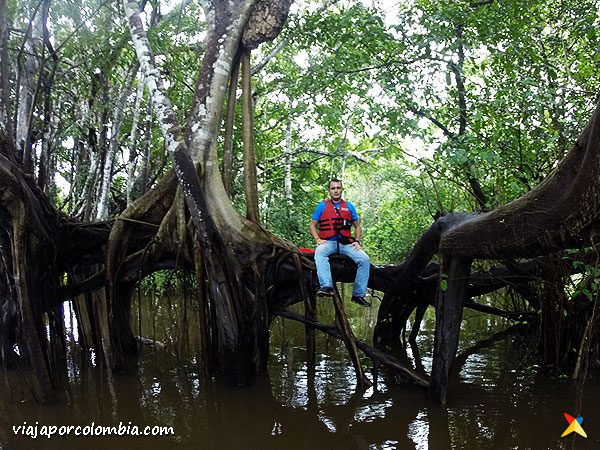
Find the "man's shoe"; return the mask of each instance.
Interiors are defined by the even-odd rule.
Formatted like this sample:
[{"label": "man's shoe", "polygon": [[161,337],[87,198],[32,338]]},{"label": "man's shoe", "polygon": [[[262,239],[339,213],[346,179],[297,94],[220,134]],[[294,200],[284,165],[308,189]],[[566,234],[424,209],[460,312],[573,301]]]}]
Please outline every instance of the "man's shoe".
[{"label": "man's shoe", "polygon": [[352,295],[351,301],[361,306],[366,307],[370,307],[371,305],[371,303],[370,303],[363,298],[365,297],[353,296]]},{"label": "man's shoe", "polygon": [[316,294],[318,296],[328,296],[332,297],[334,296],[334,292],[333,287],[323,287],[318,290]]}]

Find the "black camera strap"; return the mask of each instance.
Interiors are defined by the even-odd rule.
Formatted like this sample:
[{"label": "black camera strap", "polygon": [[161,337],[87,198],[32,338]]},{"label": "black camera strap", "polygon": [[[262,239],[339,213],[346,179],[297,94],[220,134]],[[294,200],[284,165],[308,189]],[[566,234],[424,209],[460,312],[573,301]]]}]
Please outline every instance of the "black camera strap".
[{"label": "black camera strap", "polygon": [[[335,225],[336,223],[339,224],[339,221],[334,221],[334,230],[336,234],[335,236],[336,238],[337,252],[338,256],[340,253],[340,245],[339,236],[340,238],[338,226]],[[341,217],[339,210],[340,205],[339,203],[337,207],[334,203],[334,208],[338,217]]]}]

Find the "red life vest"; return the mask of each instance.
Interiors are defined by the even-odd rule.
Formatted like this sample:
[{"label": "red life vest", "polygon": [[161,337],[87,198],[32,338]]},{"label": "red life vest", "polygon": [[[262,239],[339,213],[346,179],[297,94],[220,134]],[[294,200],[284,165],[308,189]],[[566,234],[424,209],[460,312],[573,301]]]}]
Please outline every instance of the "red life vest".
[{"label": "red life vest", "polygon": [[351,231],[352,217],[351,213],[345,200],[342,199],[337,210],[330,198],[325,201],[325,208],[319,220],[319,237],[322,239],[327,239],[336,236],[338,232],[342,236],[353,240]]}]

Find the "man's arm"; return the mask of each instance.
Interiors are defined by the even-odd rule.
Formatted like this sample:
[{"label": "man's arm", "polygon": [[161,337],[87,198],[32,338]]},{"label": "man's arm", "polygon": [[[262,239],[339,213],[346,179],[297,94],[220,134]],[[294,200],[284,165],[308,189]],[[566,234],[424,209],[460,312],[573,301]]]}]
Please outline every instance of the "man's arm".
[{"label": "man's arm", "polygon": [[323,239],[320,238],[319,235],[317,228],[317,223],[318,223],[315,219],[311,219],[311,223],[310,223],[309,227],[311,234],[317,245],[318,246],[326,243],[327,241]]},{"label": "man's arm", "polygon": [[352,246],[357,250],[361,250],[360,241],[362,234],[362,227],[360,221],[361,220],[355,220],[351,223],[353,223],[355,230],[355,240],[352,244]]}]

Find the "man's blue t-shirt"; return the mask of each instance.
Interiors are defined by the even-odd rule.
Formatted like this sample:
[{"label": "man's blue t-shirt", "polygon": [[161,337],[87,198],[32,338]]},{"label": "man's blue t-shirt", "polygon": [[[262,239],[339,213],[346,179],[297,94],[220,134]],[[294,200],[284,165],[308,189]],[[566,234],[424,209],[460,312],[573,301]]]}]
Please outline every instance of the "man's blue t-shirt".
[{"label": "man's blue t-shirt", "polygon": [[[327,203],[323,201],[318,204],[315,211],[312,216],[312,219],[319,221],[321,216],[324,211]],[[351,214],[352,221],[355,221],[359,219],[355,208],[349,201],[345,201]],[[333,204],[336,209],[338,209],[341,201]],[[336,236],[331,237],[327,240],[335,240]]]}]

